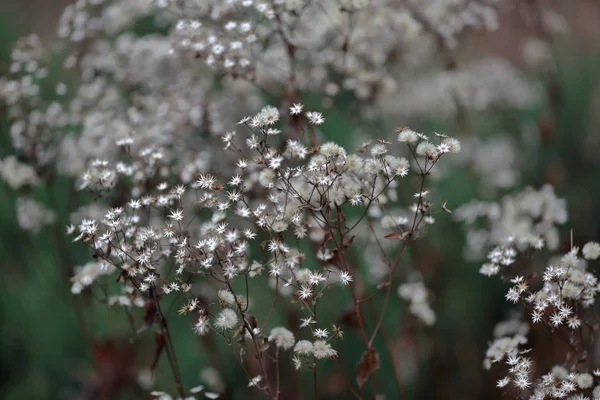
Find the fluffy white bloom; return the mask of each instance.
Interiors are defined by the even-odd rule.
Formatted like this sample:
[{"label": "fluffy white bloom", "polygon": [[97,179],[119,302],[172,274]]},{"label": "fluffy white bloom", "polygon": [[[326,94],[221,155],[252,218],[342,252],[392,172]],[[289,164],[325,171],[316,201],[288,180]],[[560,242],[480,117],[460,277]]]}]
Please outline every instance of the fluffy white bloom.
[{"label": "fluffy white bloom", "polygon": [[259,176],[259,183],[265,187],[270,187],[272,186],[274,182],[276,177],[275,172],[271,169],[266,169],[262,170]]},{"label": "fluffy white bloom", "polygon": [[410,129],[404,129],[399,133],[398,137],[398,141],[402,143],[413,143],[419,140],[418,134],[414,131]]},{"label": "fluffy white bloom", "polygon": [[385,145],[381,144],[376,144],[371,148],[370,152],[373,157],[378,157],[383,155],[387,153],[388,151],[387,147]]},{"label": "fluffy white bloom", "polygon": [[318,359],[333,358],[337,356],[337,351],[331,348],[331,345],[327,342],[323,340],[316,340],[313,344],[313,355]]},{"label": "fluffy white bloom", "polygon": [[460,141],[454,138],[447,138],[443,140],[442,145],[446,146],[447,148],[449,153],[455,153],[453,154],[459,153],[461,149],[461,146]]},{"label": "fluffy white bloom", "polygon": [[283,327],[276,327],[271,330],[269,337],[269,341],[274,341],[277,347],[287,350],[293,347],[295,343],[295,339],[293,333],[287,329]]},{"label": "fluffy white bloom", "polygon": [[435,145],[429,142],[425,141],[418,143],[416,150],[415,149],[416,154],[420,155],[421,156],[432,158],[436,157],[438,155],[438,151]]},{"label": "fluffy white bloom", "polygon": [[218,328],[227,329],[231,329],[235,327],[239,320],[238,316],[235,311],[229,308],[225,308],[220,312],[214,325]]},{"label": "fluffy white bloom", "polygon": [[218,296],[220,300],[224,303],[231,305],[235,305],[235,297],[230,291],[226,290],[219,290],[218,292]]},{"label": "fluffy white bloom", "polygon": [[345,159],[347,156],[346,150],[344,148],[333,142],[326,142],[319,147],[319,152],[327,158],[340,158]]},{"label": "fluffy white bloom", "polygon": [[558,380],[562,380],[566,379],[569,374],[568,370],[564,367],[560,365],[557,365],[553,367],[551,371],[552,373]]},{"label": "fluffy white bloom", "polygon": [[582,253],[585,258],[589,260],[595,260],[599,258],[600,256],[600,244],[597,242],[588,242],[583,246]]},{"label": "fluffy white bloom", "polygon": [[260,111],[259,116],[262,125],[272,125],[276,123],[279,119],[280,117],[278,109],[272,106],[266,106]]},{"label": "fluffy white bloom", "polygon": [[305,340],[301,340],[296,343],[296,344],[294,348],[294,352],[300,355],[308,355],[313,353],[313,344],[309,341]]},{"label": "fluffy white bloom", "polygon": [[592,387],[594,383],[594,380],[592,375],[588,373],[581,373],[577,375],[577,385],[582,389],[587,389]]}]

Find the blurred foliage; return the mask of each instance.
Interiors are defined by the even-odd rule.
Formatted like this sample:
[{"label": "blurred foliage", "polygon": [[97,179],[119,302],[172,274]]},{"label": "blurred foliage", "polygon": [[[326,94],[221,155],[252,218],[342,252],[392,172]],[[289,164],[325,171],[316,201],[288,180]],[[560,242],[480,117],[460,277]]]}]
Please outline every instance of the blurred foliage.
[{"label": "blurred foliage", "polygon": [[[69,201],[64,194],[73,182],[58,179],[47,192],[36,193],[38,199],[58,206],[61,211],[60,223],[33,237],[19,230],[14,210],[17,195],[0,181],[0,248],[3,278],[0,283],[0,313],[2,337],[0,399],[69,399],[80,393],[111,354],[107,343],[116,341],[126,345],[135,330],[125,313],[118,313],[88,298],[72,296],[69,289],[70,266],[83,264],[92,258],[81,245],[72,245],[64,236]],[[500,395],[493,386],[493,377],[483,373],[482,360],[493,326],[511,309],[504,300],[504,285],[497,280],[486,279],[477,272],[479,266],[465,262],[461,252],[464,244],[459,225],[443,215],[426,239],[414,242],[408,258],[420,270],[436,297],[434,303],[438,319],[434,328],[422,328],[410,323],[405,306],[397,296],[392,296],[384,324],[382,339],[375,342],[375,349],[384,349],[389,332],[402,331],[410,340],[399,352],[409,359],[430,360],[412,371],[401,364],[401,374],[412,384],[402,388],[393,387],[393,369],[386,352],[381,351],[382,372],[377,381],[378,388],[392,399],[402,397],[418,399],[490,398]],[[467,116],[459,123],[444,121],[419,121],[415,128],[447,130],[449,134],[490,136],[500,132],[512,132],[525,154],[522,184],[538,186],[546,182],[554,183],[559,195],[568,198],[571,225],[579,243],[600,237],[600,164],[598,155],[586,153],[586,142],[600,126],[596,113],[600,57],[583,58],[562,54],[558,72],[544,77],[548,101],[535,109],[516,112],[493,110],[481,116]],[[176,339],[175,349],[186,388],[199,384],[201,367],[210,365],[221,371],[226,388],[244,388],[247,380],[238,367],[218,354],[230,352],[221,341],[191,335],[189,318],[170,318],[170,327]],[[435,196],[448,202],[451,208],[478,196],[476,180],[467,169],[458,168],[438,183]],[[324,132],[327,138],[346,146],[354,146],[355,121],[347,117],[350,100],[343,98],[328,114]],[[331,321],[341,324],[347,335],[339,344],[340,363],[351,377],[364,349],[351,325],[340,319],[342,314],[328,316]],[[18,31],[5,14],[0,21],[0,68],[4,69]],[[149,336],[131,347],[138,363],[148,366],[152,360],[153,339]],[[0,158],[10,153],[7,117],[0,109]],[[162,356],[156,376],[168,389],[172,384],[166,359]],[[304,371],[297,383],[284,389],[282,396],[312,381]],[[344,310],[350,299],[340,295],[331,309]],[[271,295],[255,299],[259,308],[270,307]],[[132,389],[123,391],[123,398],[144,398],[143,394]],[[366,121],[365,128],[378,134],[388,129]],[[148,21],[142,21],[135,27],[138,32],[148,32]],[[177,300],[167,307],[168,316],[176,316]],[[224,398],[243,398],[244,393],[228,392]],[[382,307],[382,297],[370,304],[375,309]],[[273,324],[283,320],[287,315],[275,314]],[[532,142],[541,141],[541,149],[533,151]],[[372,330],[376,320],[370,316],[366,318]],[[329,382],[333,399],[336,382]],[[524,131],[523,126],[534,126],[534,130]],[[307,102],[317,103],[318,99],[307,98]]]}]

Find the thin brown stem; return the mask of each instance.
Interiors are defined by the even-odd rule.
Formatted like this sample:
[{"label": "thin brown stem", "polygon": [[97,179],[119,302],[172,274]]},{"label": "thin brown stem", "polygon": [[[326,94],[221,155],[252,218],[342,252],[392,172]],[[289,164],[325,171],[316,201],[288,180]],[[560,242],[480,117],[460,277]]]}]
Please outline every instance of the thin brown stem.
[{"label": "thin brown stem", "polygon": [[258,345],[256,341],[256,336],[252,328],[248,323],[245,317],[241,306],[241,302],[238,299],[228,279],[226,283],[230,291],[234,296],[236,305],[241,316],[243,325],[250,335],[255,349],[256,357],[258,361],[264,376],[266,387],[266,392],[270,398],[275,399],[272,390],[270,389],[267,372],[263,360],[263,355],[261,350],[260,352]]},{"label": "thin brown stem", "polygon": [[277,399],[279,395],[280,391],[280,377],[279,358],[279,347],[276,347],[275,367],[276,371],[276,387],[275,398]]},{"label": "thin brown stem", "polygon": [[317,385],[317,365],[316,362],[313,368],[313,396],[314,400],[316,400],[318,399],[317,392],[318,394]]},{"label": "thin brown stem", "polygon": [[160,322],[161,330],[167,340],[167,354],[171,368],[173,373],[177,388],[178,393],[181,397],[185,397],[185,393],[182,382],[181,377],[180,371],[178,365],[170,332],[167,322],[166,318],[163,313],[161,308],[159,300],[153,291],[152,295],[156,303],[158,312],[160,317]]}]

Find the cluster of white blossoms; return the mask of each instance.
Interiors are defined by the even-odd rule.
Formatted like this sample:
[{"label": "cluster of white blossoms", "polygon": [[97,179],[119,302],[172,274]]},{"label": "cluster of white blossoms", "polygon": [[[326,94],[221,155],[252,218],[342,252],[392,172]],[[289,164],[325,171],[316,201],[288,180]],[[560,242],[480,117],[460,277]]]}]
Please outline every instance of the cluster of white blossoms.
[{"label": "cluster of white blossoms", "polygon": [[521,302],[529,312],[531,324],[545,326],[550,332],[555,333],[567,343],[571,350],[561,361],[560,354],[557,361],[565,363],[555,366],[549,373],[540,376],[540,372],[533,359],[527,355],[533,350],[526,347],[528,341],[529,325],[521,322],[512,322],[509,329],[496,329],[495,333],[496,339],[488,348],[484,365],[489,370],[494,363],[504,361],[508,374],[497,382],[497,387],[507,392],[534,400],[551,398],[564,399],[584,399],[597,398],[600,394],[600,370],[594,370],[593,375],[580,367],[579,362],[585,367],[586,352],[594,339],[592,323],[597,319],[592,309],[600,288],[597,277],[588,270],[587,263],[596,261],[600,255],[600,245],[596,242],[588,242],[584,247],[582,259],[578,247],[573,247],[571,251],[551,263],[543,270],[541,286],[531,271],[532,266],[526,266],[523,272],[528,273],[527,277],[520,275],[507,277],[515,272],[507,268],[515,269],[518,264],[515,260],[523,256],[516,248],[495,250],[490,255],[491,263],[498,263],[497,267],[502,271],[490,271],[490,265],[483,267],[484,273],[500,273],[510,280],[511,286],[506,295],[506,299],[513,303]]},{"label": "cluster of white blossoms", "polygon": [[[241,118],[237,131],[226,132],[221,138],[222,154],[233,154],[235,167],[232,175],[202,173],[189,185],[163,182],[159,171],[165,168],[164,151],[157,147],[133,151],[135,138],[113,143],[115,151],[121,147],[123,160],[92,160],[80,179],[79,188],[120,206],[106,208],[102,216],[92,218],[99,210],[81,210],[84,216],[80,223],[69,227],[68,232],[89,246],[100,261],[86,265],[73,278],[72,293],[79,294],[101,276],[117,271],[128,288],[107,303],[130,308],[141,300],[156,301],[157,295],[185,298],[178,313],[195,315],[192,331],[199,335],[215,334],[221,336],[231,345],[235,338],[243,354],[252,349],[259,355],[268,350],[271,343],[283,352],[293,349],[293,366],[316,368],[318,361],[338,356],[332,342],[344,335],[338,326],[323,325],[317,315],[315,306],[337,287],[348,288],[353,284],[360,259],[349,259],[345,252],[353,245],[372,243],[372,238],[356,232],[369,230],[366,219],[385,219],[386,237],[405,241],[417,236],[423,225],[433,223],[433,215],[439,211],[429,199],[424,183],[431,170],[445,154],[460,152],[459,140],[437,133],[434,138],[405,128],[399,128],[397,144],[383,140],[363,144],[355,154],[332,142],[309,146],[304,143],[317,137],[317,129],[326,119],[318,112],[307,110],[303,104],[293,104],[284,115],[274,106],[265,106],[258,114]],[[269,323],[271,313],[263,314],[253,306],[252,294],[266,284],[261,275],[268,275],[268,289],[275,297],[286,297],[305,313],[294,329],[306,332],[298,342],[293,331],[284,327],[273,328],[268,335],[262,331]],[[410,173],[410,163],[406,158],[391,154],[406,150],[414,159],[421,187],[414,197],[415,204],[405,207],[406,220],[391,219],[386,207],[397,207],[397,183]],[[400,286],[399,295],[411,302],[409,309],[429,326],[435,322],[435,315],[427,302],[428,293],[422,283]],[[298,249],[302,240],[314,247],[313,262],[306,262],[308,255]],[[217,305],[206,295],[213,284],[220,288],[216,293]],[[267,392],[272,389],[260,379],[250,385]],[[362,217],[350,221],[344,216],[355,208]],[[392,277],[397,261],[388,266],[388,282]],[[377,212],[369,214],[372,207],[379,207]],[[235,287],[245,286],[243,293]]]},{"label": "cluster of white blossoms", "polygon": [[[465,63],[460,69],[442,70],[433,75],[427,74],[421,77],[414,78],[407,82],[401,82],[399,88],[382,91],[381,100],[377,105],[378,112],[385,114],[395,113],[407,117],[417,117],[426,118],[431,115],[432,108],[440,116],[452,117],[457,115],[463,110],[483,111],[491,107],[524,108],[536,103],[540,98],[540,88],[529,80],[506,60],[499,58],[490,57],[480,60],[476,60]],[[408,97],[412,101],[402,101]]]},{"label": "cluster of white blossoms", "polygon": [[[0,78],[0,99],[8,108],[12,145],[43,181],[50,173],[47,167],[56,164],[60,174],[77,178],[93,158],[113,162],[118,158],[112,147],[116,140],[126,151],[137,152],[147,148],[160,148],[163,165],[160,176],[177,175],[180,181],[188,185],[215,163],[230,164],[213,158],[210,149],[221,134],[235,130],[235,121],[264,105],[264,93],[283,99],[282,109],[300,101],[304,92],[315,92],[330,100],[341,94],[353,94],[363,115],[422,115],[423,110],[444,114],[458,106],[480,109],[499,103],[519,107],[531,102],[532,89],[498,62],[485,62],[478,67],[448,71],[440,70],[436,59],[440,49],[453,50],[461,33],[474,29],[495,29],[497,22],[496,0],[430,1],[269,1],[79,0],[65,8],[57,30],[57,41],[46,47],[33,35],[21,39],[14,49],[8,72]],[[429,89],[412,85],[416,73],[425,73],[424,85],[436,81]],[[138,26],[139,20],[154,24],[146,31]],[[319,122],[318,113],[311,117]]]},{"label": "cluster of white blossoms", "polygon": [[[538,191],[529,188],[512,196],[506,196],[500,204],[473,202],[456,210],[456,218],[467,225],[471,239],[467,241],[467,251],[473,250],[472,256],[478,257],[481,251],[488,249],[487,260],[479,270],[486,276],[501,276],[509,285],[505,298],[511,303],[521,303],[529,318],[529,323],[512,320],[499,326],[495,330],[496,339],[489,346],[484,363],[485,369],[490,369],[494,363],[502,362],[506,365],[507,375],[497,382],[497,386],[508,393],[533,400],[551,398],[586,399],[592,392],[592,387],[600,382],[584,369],[587,351],[594,339],[593,326],[596,322],[596,316],[593,310],[600,287],[596,274],[597,261],[600,256],[600,244],[593,241],[587,243],[581,248],[572,245],[570,251],[560,256],[551,258],[541,267],[535,253],[547,248],[552,251],[559,247],[557,225],[566,223],[567,215],[565,201],[557,198],[549,185]],[[533,358],[527,354],[536,348],[527,348],[529,325],[545,327],[570,347],[569,353],[552,360],[565,366],[557,366],[549,373],[542,376]],[[600,391],[594,389],[594,397]]]},{"label": "cluster of white blossoms", "polygon": [[[317,2],[308,0],[281,1],[237,0],[221,1],[183,2],[172,0],[157,0],[158,6],[170,12],[177,21],[171,33],[175,49],[191,54],[211,67],[228,74],[247,77],[265,87],[293,83],[298,88],[313,90],[329,83],[333,94],[341,89],[353,91],[360,98],[372,97],[379,89],[390,90],[401,76],[393,64],[424,64],[426,59],[432,59],[439,46],[450,49],[456,47],[458,35],[468,29],[495,29],[498,24],[494,1],[487,0],[442,2],[438,1],[390,1],[386,2],[326,0]],[[336,82],[332,77],[340,74],[343,80]]]},{"label": "cluster of white blossoms", "polygon": [[[15,45],[7,73],[0,77],[0,98],[10,120],[11,142],[19,157],[7,157],[0,161],[0,175],[12,188],[23,191],[52,185],[57,175],[69,177],[76,188],[93,204],[76,204],[67,232],[91,248],[96,260],[74,269],[70,287],[73,294],[95,294],[99,282],[116,281],[121,290],[102,294],[108,306],[145,309],[144,330],[155,325],[171,341],[161,303],[164,298],[180,303],[179,314],[191,318],[190,332],[220,337],[233,349],[252,386],[274,399],[280,394],[270,370],[289,354],[294,368],[318,369],[318,364],[338,357],[336,342],[344,337],[339,326],[324,322],[322,304],[337,291],[347,291],[365,346],[364,366],[379,358],[372,345],[382,325],[393,279],[408,241],[419,238],[440,212],[451,212],[443,202],[439,207],[426,182],[441,158],[461,151],[460,141],[442,134],[427,135],[399,126],[396,140],[371,139],[352,151],[326,139],[320,128],[326,118],[314,103],[309,107],[301,103],[316,93],[325,108],[341,97],[352,99],[358,117],[423,116],[423,110],[445,116],[463,109],[480,110],[494,106],[524,107],[536,99],[536,85],[528,85],[508,63],[496,59],[449,67],[459,38],[469,30],[494,30],[498,24],[497,0],[272,0],[79,0],[65,9],[60,21],[56,41],[46,48],[36,36],[25,37]],[[493,247],[482,273],[508,275],[513,284],[506,298],[533,306],[533,319],[558,329],[583,330],[581,308],[593,304],[598,283],[575,249],[545,270],[542,288],[533,291],[527,274],[510,273],[519,255],[532,248],[558,247],[557,225],[566,221],[566,207],[549,186],[505,198],[501,204],[475,202],[460,208],[454,215],[471,226],[468,236],[469,256],[482,256]],[[509,379],[519,388],[531,387],[529,362],[520,347],[526,343],[523,334],[506,334],[489,350],[489,363],[505,359],[512,367]],[[436,323],[430,293],[421,281],[398,284],[398,295],[409,303],[408,310],[428,326]],[[17,219],[22,228],[35,233],[59,218],[28,194],[18,199]],[[517,180],[517,162],[511,159],[506,170],[493,169],[486,155],[475,155],[470,161],[494,187],[508,188]],[[361,305],[382,293],[387,296],[374,328],[361,319]],[[283,302],[299,316],[294,325],[272,327],[274,310]],[[587,261],[598,259],[600,245],[592,241],[581,249]],[[256,298],[267,293],[274,297],[270,311],[257,306]],[[485,229],[474,227],[481,217],[489,223]],[[156,390],[152,395],[166,400],[172,396]],[[204,392],[206,398],[216,398],[217,393]],[[268,98],[278,106],[264,105]],[[203,389],[190,389],[191,396]]]},{"label": "cluster of white blossoms", "polygon": [[[261,106],[263,92],[282,97],[290,103],[298,101],[302,92],[322,92],[328,98],[346,91],[365,101],[363,109],[398,116],[398,109],[385,111],[388,104],[417,104],[411,88],[402,82],[413,82],[403,71],[411,64],[415,70],[422,70],[438,52],[438,42],[449,48],[455,47],[457,35],[466,29],[493,29],[498,24],[492,0],[383,2],[363,1],[264,1],[80,0],[65,8],[57,31],[58,43],[46,49],[35,35],[24,38],[15,48],[8,74],[0,79],[0,96],[9,107],[13,145],[37,168],[58,161],[60,173],[76,177],[90,158],[107,158],[110,146],[116,138],[126,141],[135,135],[135,146],[160,145],[165,147],[165,156],[176,164],[172,168],[190,181],[194,173],[201,172],[211,160],[210,153],[200,151],[208,145],[206,138],[233,129],[235,119]],[[495,102],[490,98],[510,86],[499,82],[484,95],[472,96],[472,87],[459,96],[464,101],[479,98],[477,109]],[[161,33],[139,33],[130,31],[137,21],[150,18]],[[49,76],[48,65],[63,64],[63,71]],[[411,102],[390,101],[390,95],[414,98]],[[508,92],[513,94],[528,85],[516,82]],[[481,67],[487,77],[499,77],[500,73]],[[447,91],[454,98],[456,90],[451,88]],[[418,89],[419,94],[434,92]]]},{"label": "cluster of white blossoms", "polygon": [[[238,144],[233,131],[224,135],[225,148],[236,153],[253,152],[255,156],[236,160],[238,171],[223,183],[214,175],[201,174],[192,185],[193,195],[185,185],[169,185],[165,182],[158,183],[153,191],[141,194],[140,185],[156,180],[155,171],[162,168],[161,150],[142,149],[137,156],[129,153],[130,163],[118,161],[113,165],[105,160],[93,160],[81,179],[80,189],[90,190],[99,195],[109,195],[122,180],[131,183],[131,199],[122,207],[108,209],[100,221],[85,219],[77,227],[71,226],[68,231],[80,233],[75,240],[83,240],[98,252],[117,263],[119,268],[130,275],[143,277],[139,290],[144,291],[160,279],[156,270],[165,256],[174,257],[177,275],[190,268],[195,271],[210,271],[216,265],[220,265],[225,278],[229,280],[241,275],[259,276],[265,268],[286,287],[297,287],[300,299],[313,298],[316,287],[339,283],[346,285],[352,282],[352,275],[333,264],[318,272],[299,267],[306,256],[286,243],[284,238],[288,235],[297,239],[309,238],[316,243],[327,242],[329,216],[324,213],[328,210],[349,206],[368,208],[371,203],[382,203],[392,182],[409,174],[409,163],[405,158],[392,156],[388,144],[379,143],[359,150],[369,155],[347,154],[346,150],[330,141],[310,150],[298,141],[289,140],[280,152],[276,145],[279,131],[274,126],[279,119],[279,111],[268,105],[259,114],[240,120],[250,132]],[[440,144],[434,145],[425,135],[405,130],[400,133],[400,141],[412,145],[416,155],[424,158],[422,174],[432,167],[444,153],[457,151],[461,148],[457,140],[441,136]],[[270,237],[261,245],[273,256],[266,265],[248,259],[249,244],[262,231]],[[297,103],[289,112],[300,121],[298,127],[304,137],[323,117],[312,112],[297,113],[303,107]],[[188,208],[213,210],[212,217],[197,225],[196,232],[202,239],[194,243],[190,231],[182,230],[194,216],[187,213]],[[335,259],[335,252],[324,246],[317,253],[317,258],[325,263]],[[241,302],[229,292],[222,291],[218,293],[223,303],[232,305]],[[168,294],[179,289],[177,284],[163,284],[162,293]],[[421,193],[419,206],[422,212],[431,205],[422,200],[426,193]],[[353,230],[347,226],[341,232],[344,237]],[[387,225],[396,229],[402,229],[400,225]]]},{"label": "cluster of white blossoms", "polygon": [[15,156],[9,156],[2,160],[0,158],[0,176],[4,182],[5,182],[13,189],[17,190],[25,186],[36,186],[39,182],[39,178],[34,170],[30,165],[19,162]]},{"label": "cluster of white blossoms", "polygon": [[[249,81],[224,79],[216,85],[212,74],[198,67],[197,61],[173,55],[171,39],[157,34],[140,35],[127,31],[110,34],[107,19],[111,9],[125,7],[126,1],[109,5],[79,2],[66,10],[67,15],[77,8],[77,15],[90,15],[86,7],[98,8],[100,22],[94,24],[93,33],[83,52],[68,43],[58,43],[58,52],[52,48],[46,49],[34,35],[22,39],[14,49],[9,73],[0,80],[0,96],[7,107],[12,123],[10,132],[13,146],[39,174],[49,165],[57,164],[60,174],[77,177],[92,158],[99,158],[114,161],[113,148],[115,141],[133,151],[152,146],[162,146],[165,163],[171,169],[160,172],[177,174],[185,182],[192,182],[194,174],[204,171],[212,161],[208,147],[216,141],[210,138],[232,127],[246,109],[259,107],[262,102],[259,91]],[[49,63],[62,63],[63,69],[58,75],[48,76]],[[149,6],[145,13],[136,13],[126,27],[155,9]],[[55,87],[48,87],[49,83],[58,81]]]},{"label": "cluster of white blossoms", "polygon": [[[504,393],[532,400],[555,399],[597,399],[600,395],[600,368],[589,372],[568,368],[562,365],[556,365],[548,372],[543,374],[536,370],[535,362],[529,355],[532,349],[527,347],[529,330],[529,325],[514,319],[498,324],[494,331],[495,339],[490,345],[487,351],[484,366],[488,370],[496,363],[502,362],[506,367],[507,375],[498,380],[496,386],[501,389]],[[565,365],[569,364],[568,360],[565,360]],[[539,378],[533,378],[535,373]]]},{"label": "cluster of white blossoms", "polygon": [[467,242],[464,252],[465,258],[472,260],[478,260],[485,256],[487,249],[500,246],[489,254],[499,261],[484,265],[481,272],[487,275],[495,274],[499,265],[510,265],[514,260],[512,247],[521,250],[546,247],[551,250],[556,250],[559,244],[559,235],[557,226],[563,224],[567,221],[566,201],[556,197],[554,190],[551,185],[546,185],[539,189],[527,188],[513,195],[506,195],[499,203],[474,200],[456,209],[454,215],[456,220],[463,222],[467,228]]},{"label": "cluster of white blossoms", "polygon": [[73,294],[80,294],[84,288],[92,284],[99,275],[110,275],[116,271],[116,267],[106,262],[102,261],[100,262],[90,262],[83,266],[76,268],[75,275],[71,278],[72,284],[71,290]]},{"label": "cluster of white blossoms", "polygon": [[[0,97],[8,112],[12,145],[19,156],[2,160],[2,176],[14,189],[42,190],[59,175],[71,178],[76,189],[91,194],[92,204],[71,204],[69,234],[92,249],[96,260],[74,269],[70,290],[75,294],[94,293],[97,281],[116,274],[122,289],[102,296],[108,306],[145,309],[145,329],[152,325],[162,297],[183,299],[179,313],[193,316],[193,333],[219,335],[230,344],[239,343],[241,359],[250,350],[260,362],[255,386],[275,398],[262,360],[269,349],[293,350],[293,364],[315,369],[320,361],[337,357],[334,341],[342,338],[340,327],[322,322],[316,311],[317,303],[341,286],[354,296],[369,296],[352,288],[363,263],[377,260],[364,276],[372,284],[391,281],[402,253],[396,244],[418,237],[438,212],[424,181],[440,158],[460,151],[460,141],[438,134],[433,137],[402,128],[396,141],[379,140],[362,144],[354,153],[323,139],[324,114],[299,103],[304,92],[317,92],[331,98],[344,91],[355,96],[358,104],[371,103],[383,84],[392,87],[402,77],[390,62],[403,47],[422,50],[421,37],[431,44],[441,38],[449,48],[463,29],[491,27],[495,11],[484,2],[457,2],[453,6],[419,2],[313,1],[163,1],[79,0],[65,9],[60,21],[56,41],[46,48],[35,35],[21,39],[14,48],[8,73],[0,78]],[[271,314],[257,311],[252,294],[265,289],[276,299],[284,296],[304,314],[296,326],[275,328],[267,335]],[[25,196],[17,203],[20,227],[35,233],[57,220],[54,211]],[[410,204],[400,204],[400,182],[413,168],[421,183]],[[431,325],[433,312],[412,301],[411,306]],[[280,107],[263,106],[266,93],[280,99]],[[139,20],[152,21],[151,33],[139,32]],[[386,244],[378,247],[373,241],[372,225]],[[359,245],[365,250],[363,258],[348,253]]]},{"label": "cluster of white blossoms", "polygon": [[492,364],[503,361],[509,356],[515,356],[527,353],[523,349],[523,345],[527,344],[528,341],[526,336],[529,332],[529,327],[526,325],[512,328],[514,329],[504,329],[499,332],[495,332],[495,340],[489,345],[486,353],[486,357],[484,361],[484,366],[487,370],[491,368]]},{"label": "cluster of white blossoms", "polygon": [[[586,258],[590,261],[589,255],[599,257],[594,253],[590,254],[589,249],[598,243],[590,242],[586,245],[588,250],[585,254],[583,259],[579,257],[579,248],[573,247],[570,252],[561,257],[558,261],[547,266],[543,272],[542,280],[543,284],[539,290],[532,290],[530,281],[519,274],[509,280],[512,284],[505,298],[513,304],[522,301],[530,304],[532,323],[544,322],[556,328],[563,325],[571,329],[578,329],[582,323],[580,316],[572,309],[576,303],[583,309],[588,308],[594,304],[596,295],[599,290],[598,280],[593,273],[586,270]],[[506,249],[501,256],[497,248],[490,257],[492,263],[499,262],[493,266],[485,266],[486,271],[493,269],[500,273],[500,268],[509,273],[510,266],[515,263],[518,252],[514,249],[508,255]]]}]

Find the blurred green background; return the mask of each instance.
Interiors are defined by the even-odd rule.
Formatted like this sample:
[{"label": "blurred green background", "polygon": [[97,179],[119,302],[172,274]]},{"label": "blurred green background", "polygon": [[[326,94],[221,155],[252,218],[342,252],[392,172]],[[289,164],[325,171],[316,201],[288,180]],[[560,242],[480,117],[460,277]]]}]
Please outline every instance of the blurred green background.
[{"label": "blurred green background", "polygon": [[[127,315],[88,299],[72,296],[69,289],[70,266],[83,264],[92,258],[83,246],[71,244],[64,233],[69,205],[65,194],[73,183],[57,178],[52,186],[34,194],[36,198],[61,210],[60,223],[46,228],[38,235],[32,236],[20,230],[16,221],[15,204],[17,194],[0,181],[0,246],[2,277],[0,288],[1,353],[0,358],[0,399],[75,399],[92,384],[99,370],[117,361],[110,358],[112,353],[125,346],[139,367],[150,365],[152,358],[153,338],[149,335],[134,346],[127,345],[131,330]],[[573,229],[576,244],[600,239],[600,92],[598,82],[600,71],[600,48],[596,47],[598,37],[589,19],[599,15],[592,2],[582,1],[568,18],[575,30],[571,37],[552,43],[559,68],[550,72],[530,71],[531,78],[542,83],[544,95],[539,103],[527,110],[492,110],[464,115],[460,121],[439,119],[397,122],[426,131],[437,129],[465,140],[475,135],[485,140],[505,131],[517,145],[521,156],[521,187],[553,183],[559,196],[568,199],[570,220],[563,230],[563,250],[569,247],[568,232]],[[401,391],[392,385],[393,373],[390,362],[382,352],[382,365],[377,387],[391,399],[457,399],[496,398],[501,395],[493,386],[498,376],[484,372],[482,361],[495,324],[511,310],[504,300],[505,286],[497,280],[478,275],[478,264],[465,262],[462,253],[464,242],[460,226],[449,218],[441,218],[425,239],[416,242],[410,250],[411,262],[418,265],[428,287],[435,295],[433,305],[439,319],[433,328],[418,327],[405,315],[406,304],[394,296],[385,321],[385,332],[401,331],[407,340],[394,349],[407,362],[400,365],[405,386]],[[175,348],[186,388],[211,380],[204,368],[209,365],[217,369],[227,390],[221,398],[247,398],[246,379],[237,366],[218,354],[229,351],[211,338],[200,340],[190,333],[190,321],[183,317],[170,319],[177,340]],[[0,74],[7,69],[11,46],[21,34],[36,31],[50,36],[64,0],[49,7],[46,2],[0,5]],[[516,37],[526,34],[509,15],[506,19],[507,28],[498,33],[473,36],[459,56],[466,59],[483,51],[505,57],[519,65],[521,56],[512,46]],[[467,165],[462,165],[436,183],[436,196],[453,207],[480,196],[479,181]],[[351,377],[362,352],[361,342],[350,326],[343,326],[348,336],[339,344],[340,362]],[[324,133],[331,139],[348,146],[355,144],[346,134],[354,128],[343,111],[334,108],[329,114]],[[6,112],[0,107],[0,159],[11,154]],[[345,398],[338,390],[341,378],[333,374],[323,385],[323,398]],[[157,380],[171,386],[168,365],[163,358],[156,373]],[[281,399],[298,398],[295,390],[303,383],[289,384]],[[132,388],[123,392],[121,398],[145,398],[145,393]],[[343,309],[347,300],[340,295],[338,308]],[[387,344],[382,340],[375,342],[375,348],[384,348]],[[488,199],[499,199],[504,192],[500,191]],[[307,373],[299,377],[307,383],[311,380]],[[372,303],[375,308],[382,306],[380,299]],[[271,297],[259,300],[267,305]],[[339,321],[340,316],[331,316],[332,321]]]}]

